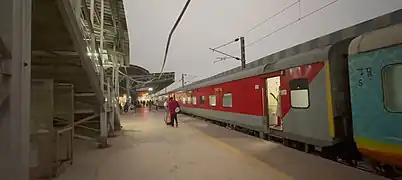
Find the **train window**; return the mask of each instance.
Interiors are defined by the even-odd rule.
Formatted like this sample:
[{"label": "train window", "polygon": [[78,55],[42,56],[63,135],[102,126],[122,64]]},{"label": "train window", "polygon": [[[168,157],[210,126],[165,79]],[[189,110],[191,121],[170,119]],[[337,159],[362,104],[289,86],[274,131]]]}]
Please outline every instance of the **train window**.
[{"label": "train window", "polygon": [[209,98],[209,102],[210,106],[216,106],[216,95],[210,95]]},{"label": "train window", "polygon": [[223,95],[223,102],[222,106],[225,107],[232,107],[232,95],[231,93],[227,93]]},{"label": "train window", "polygon": [[196,100],[197,100],[196,96],[192,96],[192,104],[195,105],[196,105]]},{"label": "train window", "polygon": [[290,81],[290,91],[291,107],[294,108],[308,108],[309,106],[309,86],[308,81],[306,78],[302,78],[300,79],[294,79]]},{"label": "train window", "polygon": [[191,96],[189,97],[187,97],[187,104],[192,104],[192,101]]},{"label": "train window", "polygon": [[200,104],[204,104],[205,102],[205,96],[200,96]]},{"label": "train window", "polygon": [[182,97],[181,99],[184,105],[185,103],[186,105],[186,98]]},{"label": "train window", "polygon": [[387,66],[383,68],[382,72],[383,82],[384,104],[386,109],[391,112],[402,112],[402,90],[401,92],[402,85],[402,81],[398,78],[402,77],[402,64],[397,64],[395,65]]}]

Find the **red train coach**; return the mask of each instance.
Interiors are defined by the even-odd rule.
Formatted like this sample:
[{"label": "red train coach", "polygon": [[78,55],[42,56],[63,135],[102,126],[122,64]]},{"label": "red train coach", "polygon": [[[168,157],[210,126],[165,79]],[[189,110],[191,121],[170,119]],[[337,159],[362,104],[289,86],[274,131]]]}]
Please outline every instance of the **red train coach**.
[{"label": "red train coach", "polygon": [[310,41],[260,59],[249,64],[245,70],[237,68],[191,84],[173,91],[169,93],[180,101],[183,112],[258,132],[261,136],[280,137],[285,144],[299,147],[306,151],[319,150],[323,151],[322,155],[328,155],[330,159],[362,160],[353,139],[353,129],[352,125],[347,57],[349,45],[352,39],[364,33],[370,32],[386,26],[402,23],[402,9],[362,23]]},{"label": "red train coach", "polygon": [[332,146],[339,142],[354,141],[351,132],[350,106],[343,104],[349,100],[346,56],[350,40],[345,40],[335,45],[317,49],[285,58],[273,63],[256,67],[197,84],[187,86],[172,93],[181,104],[183,112],[260,132],[262,134],[276,135],[295,142],[303,143],[304,147],[318,149]]}]

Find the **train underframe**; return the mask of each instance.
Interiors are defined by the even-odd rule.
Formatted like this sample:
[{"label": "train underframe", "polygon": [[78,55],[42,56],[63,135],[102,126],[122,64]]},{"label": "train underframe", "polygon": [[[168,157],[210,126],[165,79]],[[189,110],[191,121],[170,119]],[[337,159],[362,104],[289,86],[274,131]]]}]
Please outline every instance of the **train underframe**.
[{"label": "train underframe", "polygon": [[206,118],[199,116],[182,112],[184,114],[204,120],[213,124],[237,131],[272,142],[279,143],[287,147],[301,151],[311,154],[349,166],[380,175],[389,178],[393,179],[397,179],[402,178],[402,168],[394,165],[385,164],[364,156],[359,152],[355,142],[354,143],[353,139],[337,143],[335,145],[326,147],[320,147],[313,145],[279,136],[279,135],[267,132],[263,132],[247,128],[237,125],[229,123]]}]

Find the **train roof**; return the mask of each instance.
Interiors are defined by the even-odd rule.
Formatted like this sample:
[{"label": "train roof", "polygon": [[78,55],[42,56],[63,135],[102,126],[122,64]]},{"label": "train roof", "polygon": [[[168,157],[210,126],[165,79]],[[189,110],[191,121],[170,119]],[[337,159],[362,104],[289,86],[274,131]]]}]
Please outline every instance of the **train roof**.
[{"label": "train roof", "polygon": [[[382,28],[402,23],[402,10],[400,9],[395,11],[347,28],[326,35],[275,53],[246,64],[246,69],[243,70],[239,67],[238,67],[198,81],[177,89],[170,91],[169,93],[180,91],[185,91],[211,85],[214,85],[245,78],[263,73],[279,70],[280,67],[294,63],[310,61],[313,62],[316,60],[326,60],[317,58],[313,60],[307,57],[327,57],[330,47],[338,42],[348,39],[357,37],[358,36]],[[301,61],[302,56],[308,60]],[[318,52],[326,52],[326,55],[321,54]],[[278,62],[285,61],[290,64]],[[291,62],[292,59],[298,62]]]},{"label": "train roof", "polygon": [[324,61],[328,59],[328,53],[331,47],[332,46],[327,46],[323,48],[318,48],[305,53],[299,54],[285,58],[275,63],[271,63],[248,69],[213,79],[209,81],[203,81],[205,82],[191,84],[178,89],[175,91],[185,91],[199,88],[223,83],[242,79],[259,75],[266,73],[274,72],[282,70],[291,67],[296,67],[305,64],[309,64]]},{"label": "train roof", "polygon": [[380,29],[372,32],[366,33],[354,39],[351,43],[349,47],[349,55],[353,55],[356,54],[370,51],[378,49],[392,46],[400,44],[402,44],[402,34],[401,36],[402,28],[402,24],[397,24],[399,25],[396,25],[385,28]]}]

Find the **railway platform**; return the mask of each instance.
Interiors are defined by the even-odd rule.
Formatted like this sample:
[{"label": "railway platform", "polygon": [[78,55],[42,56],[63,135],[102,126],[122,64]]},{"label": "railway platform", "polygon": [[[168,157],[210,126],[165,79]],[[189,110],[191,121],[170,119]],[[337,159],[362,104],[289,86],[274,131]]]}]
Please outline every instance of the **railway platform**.
[{"label": "railway platform", "polygon": [[381,180],[386,178],[381,177],[301,152],[273,143],[269,142],[228,129],[185,115],[179,115],[179,128],[167,127],[163,121],[164,112],[154,110],[150,112],[145,107],[134,113],[129,113],[121,116],[123,129],[117,137],[110,139],[111,148],[99,149],[85,142],[76,141],[74,162],[57,180],[91,179],[96,180],[108,180],[112,179],[123,180],[139,179],[144,180],[196,180],[200,179],[223,180],[255,180],[259,179],[288,180],[292,179],[303,180],[340,180],[355,180],[359,179],[370,180]]}]

